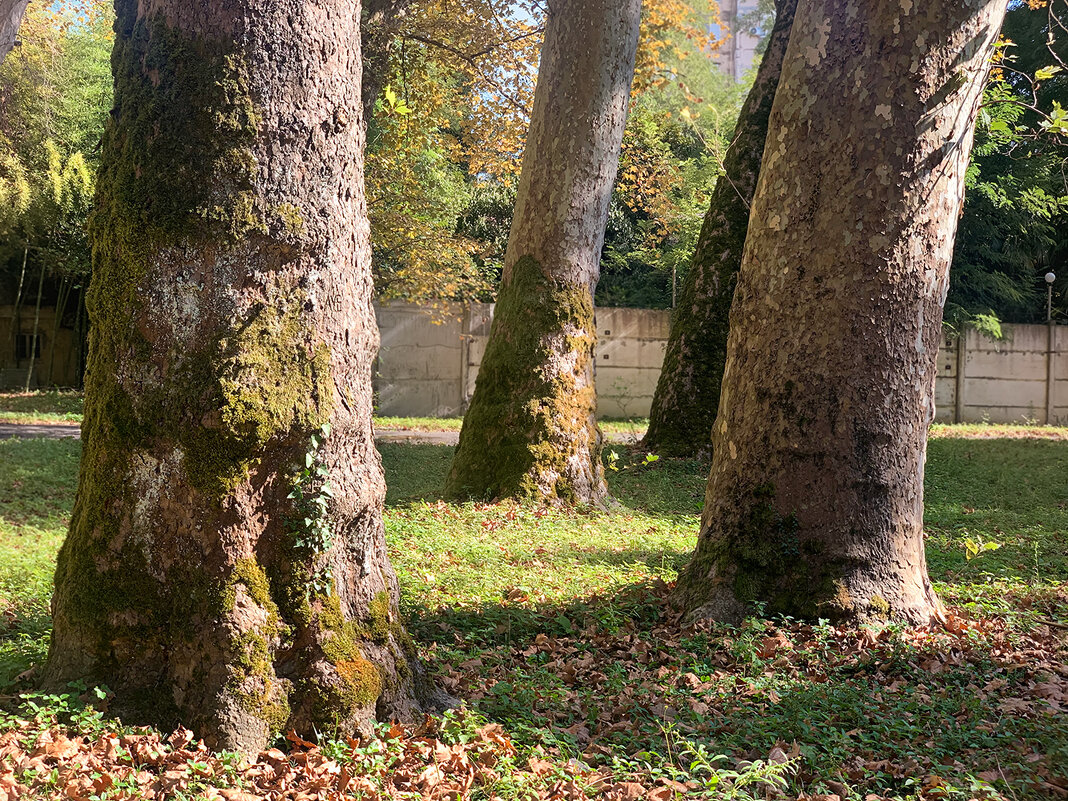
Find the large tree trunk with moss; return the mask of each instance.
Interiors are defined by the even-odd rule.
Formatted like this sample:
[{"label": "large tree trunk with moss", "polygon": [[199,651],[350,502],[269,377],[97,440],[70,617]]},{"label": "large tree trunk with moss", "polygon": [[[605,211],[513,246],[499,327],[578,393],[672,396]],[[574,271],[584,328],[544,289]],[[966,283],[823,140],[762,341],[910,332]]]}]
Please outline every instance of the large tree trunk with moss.
[{"label": "large tree trunk with moss", "polygon": [[502,279],[488,342],[446,486],[451,496],[482,498],[518,497],[548,503],[600,504],[608,497],[600,458],[601,436],[597,427],[593,356],[596,334],[592,307],[611,191],[615,179],[634,66],[640,16],[640,0],[565,0],[553,4],[548,17],[531,121]]},{"label": "large tree trunk with moss", "polygon": [[939,619],[944,612],[928,581],[923,544],[923,470],[928,426],[934,416],[934,389],[942,313],[974,122],[992,47],[1005,11],[1006,1],[871,4],[859,15],[853,0],[800,0],[774,106],[731,316],[727,364],[713,439],[714,454],[697,548],[677,587],[680,599],[694,615],[736,620],[757,602],[770,612],[829,619],[890,618],[922,624]]},{"label": "large tree trunk with moss", "polygon": [[664,455],[684,457],[704,455],[709,451],[726,357],[730,307],[745,242],[750,209],[757,182],[772,107],[790,35],[797,0],[777,0],[775,24],[755,80],[743,106],[723,165],[724,173],[718,179],[674,313],[663,365],[651,406],[649,424],[642,446]]},{"label": "large tree trunk with moss", "polygon": [[17,35],[23,16],[28,5],[28,0],[0,0],[0,63],[15,45],[17,41]]},{"label": "large tree trunk with moss", "polygon": [[132,721],[187,725],[219,747],[256,749],[290,726],[303,734],[366,727],[372,719],[413,719],[424,690],[412,646],[399,622],[397,583],[386,554],[382,520],[384,480],[371,428],[371,363],[377,346],[363,184],[359,0],[201,2],[120,0],[114,58],[116,105],[107,131],[91,232],[95,267],[89,301],[92,324],[80,482],[69,533],[59,556],[53,609],[55,625],[44,681],[55,688],[74,678],[103,683],[115,691],[115,707]]}]

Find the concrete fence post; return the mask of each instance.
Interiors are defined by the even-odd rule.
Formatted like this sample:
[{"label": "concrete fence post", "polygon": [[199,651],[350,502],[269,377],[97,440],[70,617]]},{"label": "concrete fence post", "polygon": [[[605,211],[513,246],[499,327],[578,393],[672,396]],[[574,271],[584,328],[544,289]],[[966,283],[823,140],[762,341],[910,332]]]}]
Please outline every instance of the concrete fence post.
[{"label": "concrete fence post", "polygon": [[459,385],[459,395],[462,399],[461,406],[461,414],[466,414],[470,399],[468,391],[468,383],[470,364],[470,346],[472,334],[472,322],[471,303],[464,302],[461,326]]},{"label": "concrete fence post", "polygon": [[1052,425],[1055,421],[1055,394],[1056,378],[1055,325],[1051,320],[1047,327],[1048,332],[1046,384],[1046,407],[1045,424]]},{"label": "concrete fence post", "polygon": [[964,423],[965,393],[966,379],[965,375],[966,363],[966,353],[967,329],[963,329],[957,338],[957,367],[955,381],[954,414],[954,423]]}]

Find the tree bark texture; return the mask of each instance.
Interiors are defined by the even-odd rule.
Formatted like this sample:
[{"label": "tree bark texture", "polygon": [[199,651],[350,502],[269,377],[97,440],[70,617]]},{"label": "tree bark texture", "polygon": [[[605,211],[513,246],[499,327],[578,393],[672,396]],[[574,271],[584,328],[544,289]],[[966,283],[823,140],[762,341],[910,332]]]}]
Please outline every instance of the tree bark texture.
[{"label": "tree bark texture", "polygon": [[974,124],[993,42],[1005,13],[1006,0],[934,0],[928,3],[859,4],[854,0],[800,0],[774,106],[731,314],[728,356],[713,439],[714,453],[698,545],[678,584],[679,599],[696,615],[736,620],[758,601],[769,611],[802,617],[851,620],[886,617],[924,625],[944,615],[927,577],[922,533],[924,460],[928,425],[934,417],[933,394],[944,298]]},{"label": "tree bark texture", "polygon": [[17,43],[17,35],[23,16],[28,5],[28,0],[0,0],[0,63]]},{"label": "tree bark texture", "polygon": [[724,172],[717,181],[691,263],[676,306],[662,369],[653,399],[643,447],[666,456],[689,457],[708,454],[726,357],[730,305],[739,269],[771,111],[789,39],[797,0],[778,0],[775,24],[753,85],[742,108],[723,166]]},{"label": "tree bark texture", "polygon": [[108,684],[127,717],[161,725],[185,724],[220,748],[258,749],[289,726],[304,734],[365,727],[373,719],[413,719],[425,689],[411,642],[399,622],[397,581],[386,554],[381,515],[385,483],[371,428],[371,364],[377,345],[363,180],[359,0],[211,0],[119,0],[114,58],[115,107],[107,130],[91,231],[95,266],[88,303],[92,321],[79,488],[69,533],[59,556],[53,610],[55,627],[45,674],[46,686],[78,679]]},{"label": "tree bark texture", "polygon": [[549,503],[600,504],[608,497],[600,459],[601,437],[595,418],[593,293],[596,286],[610,195],[615,178],[633,74],[640,15],[640,0],[567,0],[553,4],[548,18],[531,121],[501,285],[487,347],[446,485],[451,496],[483,498],[518,497]]}]

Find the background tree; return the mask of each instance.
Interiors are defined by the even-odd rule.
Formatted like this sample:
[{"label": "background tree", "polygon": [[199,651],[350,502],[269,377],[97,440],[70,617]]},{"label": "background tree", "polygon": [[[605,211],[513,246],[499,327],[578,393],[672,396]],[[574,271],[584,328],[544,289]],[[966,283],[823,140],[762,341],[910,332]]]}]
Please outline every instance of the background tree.
[{"label": "background tree", "polygon": [[[532,104],[546,9],[536,0],[519,3],[487,0],[459,5],[441,0],[416,0],[392,17],[385,73],[376,82],[382,87],[369,135],[368,190],[377,287],[381,297],[423,301],[440,298],[493,300],[505,254],[491,242],[479,240],[461,220],[477,213],[488,195],[514,195]],[[712,66],[708,58],[718,44],[707,27],[716,19],[714,3],[649,0],[644,4],[639,43],[636,94],[666,96],[672,87],[687,86],[699,70],[681,69],[697,61]],[[648,253],[659,248],[660,240],[628,237]],[[665,194],[652,195],[650,209],[669,210]],[[682,92],[695,107],[693,92]],[[636,261],[649,262],[646,255],[636,254]],[[656,184],[665,191],[678,185]]]},{"label": "background tree", "polygon": [[628,106],[640,17],[639,0],[566,2],[557,6],[549,18],[501,289],[487,346],[447,483],[449,494],[476,497],[521,496],[549,502],[601,503],[607,494],[600,457],[601,438],[595,420],[593,297],[608,208]]},{"label": "background tree", "polygon": [[1068,255],[1068,181],[1064,169],[1068,161],[1068,73],[1063,65],[1068,58],[1068,30],[1055,19],[1068,16],[1068,6],[1061,0],[1053,5],[1016,3],[1008,10],[995,60],[996,65],[977,124],[975,145],[967,179],[968,189],[957,238],[945,319],[957,330],[969,324],[995,337],[1001,336],[1000,322],[1029,323],[1046,320],[1046,286],[1043,275],[1052,268],[1060,275],[1055,310],[1064,315],[1068,270],[1060,269]]},{"label": "background tree", "polygon": [[862,16],[842,0],[800,0],[768,129],[768,136],[730,319],[727,363],[713,438],[714,453],[697,549],[678,582],[678,597],[694,615],[736,620],[756,602],[775,614],[836,619],[892,618],[923,624],[944,613],[927,577],[923,540],[923,467],[928,426],[934,415],[933,391],[948,273],[974,126],[992,49],[1007,6],[1003,0],[967,5],[941,0],[920,5],[872,7]]},{"label": "background tree", "polygon": [[1,63],[17,41],[17,36],[20,24],[29,0],[0,0],[0,61]]},{"label": "background tree", "polygon": [[757,182],[772,107],[790,35],[797,0],[780,0],[772,32],[755,80],[744,105],[711,200],[673,318],[665,358],[651,406],[649,426],[642,445],[647,448],[671,456],[690,456],[708,451],[726,358],[730,306],[747,233],[750,206]]},{"label": "background tree", "polygon": [[111,80],[108,60],[111,42],[112,8],[106,0],[31,5],[21,26],[21,47],[0,65],[0,281],[15,309],[10,341],[3,344],[18,356],[15,339],[25,317],[40,318],[31,308],[42,300],[55,309],[55,323],[41,362],[36,364],[38,329],[34,324],[22,366],[26,366],[25,387],[32,385],[35,369],[39,382],[52,382],[56,365],[55,345],[60,323],[73,308],[79,354],[84,336],[84,288],[91,267],[85,225],[98,162],[100,133],[111,102]]},{"label": "background tree", "polygon": [[68,536],[59,555],[53,604],[54,631],[43,681],[53,688],[77,678],[108,685],[116,694],[116,711],[164,726],[182,722],[220,747],[258,749],[286,727],[309,735],[330,727],[364,726],[375,717],[410,720],[418,711],[420,683],[414,651],[399,622],[397,584],[386,554],[381,516],[384,485],[371,427],[370,369],[378,338],[374,319],[362,172],[363,122],[361,117],[359,1],[222,4],[120,0],[114,56],[115,106],[107,131],[92,230],[95,269],[89,306],[93,319],[79,487]]}]

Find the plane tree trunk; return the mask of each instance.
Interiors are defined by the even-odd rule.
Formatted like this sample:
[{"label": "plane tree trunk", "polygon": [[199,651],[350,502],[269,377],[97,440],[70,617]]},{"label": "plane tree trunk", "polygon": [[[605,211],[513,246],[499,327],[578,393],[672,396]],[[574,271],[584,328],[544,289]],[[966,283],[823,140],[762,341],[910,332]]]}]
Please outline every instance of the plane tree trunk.
[{"label": "plane tree trunk", "polygon": [[452,496],[482,498],[518,497],[549,503],[600,504],[608,497],[600,459],[601,437],[595,419],[593,294],[597,283],[609,201],[616,174],[633,73],[640,14],[640,0],[566,0],[553,4],[549,14],[516,205],[491,332],[446,488]]},{"label": "plane tree trunk", "polygon": [[948,273],[975,121],[992,46],[1005,13],[1006,1],[871,4],[860,14],[852,0],[800,0],[773,110],[730,320],[727,363],[713,436],[714,453],[697,549],[678,584],[678,597],[693,615],[735,620],[759,603],[769,612],[837,620],[894,619],[925,625],[944,614],[927,576],[923,539],[923,477],[927,429],[934,416],[934,383]]},{"label": "plane tree trunk", "polygon": [[673,317],[663,365],[654,395],[643,447],[663,455],[681,457],[705,455],[709,452],[726,356],[730,306],[739,269],[771,111],[789,38],[797,0],[778,0],[775,23],[753,85],[742,108],[723,166],[724,172],[717,181],[702,226],[689,271],[683,283]]},{"label": "plane tree trunk", "polygon": [[371,429],[371,364],[377,345],[364,194],[359,0],[119,1],[114,55],[115,107],[106,133],[91,235],[95,266],[88,304],[92,318],[79,489],[68,535],[59,556],[53,610],[55,626],[44,678],[54,688],[76,678],[105,684],[115,692],[115,709],[135,721],[188,726],[218,747],[256,750],[290,726],[303,734],[367,727],[371,719],[414,719],[427,689],[398,613],[398,585],[386,554],[382,518],[384,480]]},{"label": "plane tree trunk", "polygon": [[0,63],[17,43],[17,34],[29,0],[0,0]]}]

